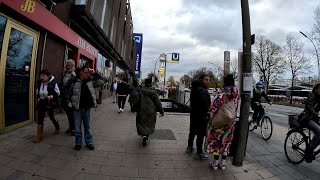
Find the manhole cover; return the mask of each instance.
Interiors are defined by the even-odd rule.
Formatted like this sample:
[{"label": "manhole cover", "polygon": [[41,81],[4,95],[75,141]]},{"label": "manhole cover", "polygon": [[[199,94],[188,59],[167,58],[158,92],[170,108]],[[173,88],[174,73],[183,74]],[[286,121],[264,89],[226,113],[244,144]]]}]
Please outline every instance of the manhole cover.
[{"label": "manhole cover", "polygon": [[150,139],[165,140],[176,140],[176,138],[172,130],[170,129],[156,129],[154,133],[155,134],[150,135]]}]

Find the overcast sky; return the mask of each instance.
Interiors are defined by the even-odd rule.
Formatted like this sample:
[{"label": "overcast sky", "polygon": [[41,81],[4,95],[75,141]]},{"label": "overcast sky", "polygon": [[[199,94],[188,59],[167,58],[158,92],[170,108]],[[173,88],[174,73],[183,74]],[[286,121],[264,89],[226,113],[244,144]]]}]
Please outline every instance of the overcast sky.
[{"label": "overcast sky", "polygon": [[[184,74],[196,68],[205,66],[213,68],[208,62],[212,62],[222,66],[223,62],[223,52],[227,50],[231,51],[231,59],[235,59],[242,44],[241,6],[239,0],[131,0],[131,4],[134,28],[134,32],[139,33],[143,33],[144,37],[142,55],[142,67],[143,77],[146,77],[149,72],[153,72],[156,59],[163,53],[177,52],[180,53],[180,64],[167,64],[167,77],[172,76],[177,80]],[[311,43],[299,33],[300,30],[308,34],[312,29],[314,22],[314,10],[320,3],[318,0],[249,0],[250,5],[251,27],[252,34],[263,35],[282,46],[287,33],[291,33],[305,43],[305,51],[313,53],[314,49]],[[316,65],[316,56],[311,56],[312,64]],[[316,75],[317,68],[313,68],[310,75]]]}]

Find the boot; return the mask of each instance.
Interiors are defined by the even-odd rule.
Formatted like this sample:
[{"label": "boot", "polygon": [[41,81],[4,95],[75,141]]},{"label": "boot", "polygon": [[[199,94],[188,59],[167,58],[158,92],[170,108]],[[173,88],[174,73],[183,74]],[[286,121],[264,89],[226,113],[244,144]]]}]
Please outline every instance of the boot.
[{"label": "boot", "polygon": [[55,125],[54,123],[55,127],[54,135],[58,135],[60,132],[60,127],[58,122],[56,121]]},{"label": "boot", "polygon": [[37,130],[37,134],[36,139],[32,142],[37,143],[38,143],[42,141],[43,139],[43,125],[38,125]]}]

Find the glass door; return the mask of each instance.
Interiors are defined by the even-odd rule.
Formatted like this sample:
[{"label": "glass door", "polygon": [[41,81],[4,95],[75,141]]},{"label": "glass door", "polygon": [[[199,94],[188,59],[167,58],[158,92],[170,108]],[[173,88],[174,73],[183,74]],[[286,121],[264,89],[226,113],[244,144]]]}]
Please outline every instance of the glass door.
[{"label": "glass door", "polygon": [[[4,90],[0,92],[0,113],[2,111],[0,118],[2,128],[0,127],[2,132],[11,130],[25,125],[33,121],[33,116],[34,108],[33,110],[34,92],[34,81],[35,63],[38,39],[38,34],[30,29],[23,26],[7,18],[6,28],[3,37],[0,66],[0,88]],[[1,24],[1,17],[0,22]]]}]

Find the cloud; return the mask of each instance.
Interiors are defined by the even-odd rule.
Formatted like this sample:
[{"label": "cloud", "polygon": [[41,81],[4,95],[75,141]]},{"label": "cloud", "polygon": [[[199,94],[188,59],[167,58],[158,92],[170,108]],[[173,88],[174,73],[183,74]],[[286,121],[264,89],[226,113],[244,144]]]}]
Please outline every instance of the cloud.
[{"label": "cloud", "polygon": [[[241,5],[239,0],[201,0],[197,1],[191,0],[131,0],[131,4],[133,17],[134,32],[141,32],[144,36],[144,40],[142,56],[142,73],[144,78],[150,72],[154,70],[154,66],[157,59],[161,53],[165,53],[176,52],[180,53],[180,64],[168,64],[167,68],[168,76],[174,75],[176,80],[185,73],[196,68],[205,66],[210,67],[209,61],[222,65],[223,63],[223,53],[226,49],[231,51],[231,59],[237,57],[237,53],[242,44],[242,30]],[[277,0],[250,0],[251,32],[257,35],[263,35],[280,45],[284,42],[286,34],[293,33],[306,44],[306,53],[313,52],[313,46],[304,37],[297,34],[300,30],[306,32],[311,31],[313,24],[313,12],[319,2],[315,0],[302,1],[300,0],[281,1]]]}]

